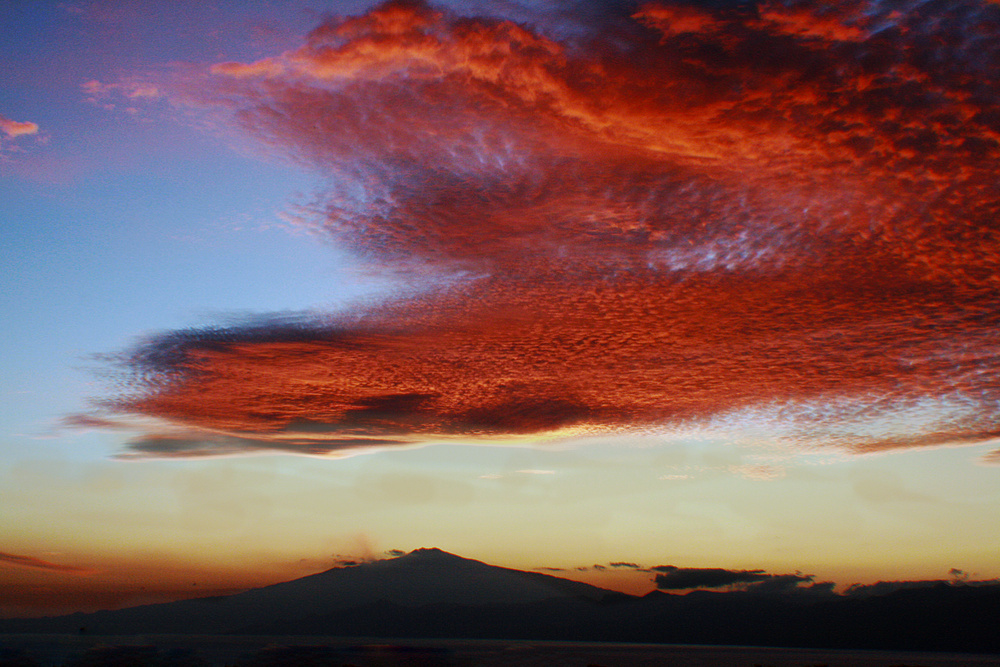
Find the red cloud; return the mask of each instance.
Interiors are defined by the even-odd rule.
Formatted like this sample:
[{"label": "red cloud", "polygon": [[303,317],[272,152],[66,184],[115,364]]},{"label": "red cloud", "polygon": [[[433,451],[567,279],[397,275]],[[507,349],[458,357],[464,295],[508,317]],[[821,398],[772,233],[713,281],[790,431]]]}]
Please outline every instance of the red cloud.
[{"label": "red cloud", "polygon": [[445,440],[668,429],[737,415],[782,424],[788,439],[866,450],[988,440],[996,435],[998,294],[1000,194],[994,176],[999,153],[1000,13],[984,3],[959,2],[942,14],[864,9],[858,2],[762,4],[758,9],[702,10],[683,3],[654,3],[571,38],[498,19],[459,16],[415,2],[391,2],[358,17],[325,21],[298,50],[246,65],[223,63],[196,84],[200,100],[230,110],[244,131],[313,165],[333,183],[316,206],[313,228],[371,260],[449,276],[448,287],[351,315],[162,335],[122,358],[136,374],[135,391],[112,403],[117,412],[157,418],[174,430],[134,443],[137,454],[187,455],[271,448],[316,453]]}]

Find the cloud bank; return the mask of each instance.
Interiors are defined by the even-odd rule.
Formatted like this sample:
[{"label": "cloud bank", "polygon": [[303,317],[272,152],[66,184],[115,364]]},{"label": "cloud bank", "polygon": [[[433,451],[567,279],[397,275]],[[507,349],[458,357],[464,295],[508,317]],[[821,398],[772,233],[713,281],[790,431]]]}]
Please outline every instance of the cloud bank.
[{"label": "cloud bank", "polygon": [[129,375],[129,389],[105,403],[101,417],[149,431],[130,446],[133,456],[195,456],[270,450],[327,455],[452,440],[492,442],[712,426],[758,427],[794,447],[830,446],[856,452],[991,441],[999,436],[1000,190],[995,177],[1000,150],[1000,8],[989,2],[878,1],[600,4],[587,11],[537,10],[530,24],[407,1],[384,3],[359,16],[326,18],[296,50],[249,63],[213,63],[164,94],[225,116],[246,135],[317,170],[326,185],[300,224],[424,289],[404,298],[337,315],[262,316],[247,324],[162,333],[117,357]]}]

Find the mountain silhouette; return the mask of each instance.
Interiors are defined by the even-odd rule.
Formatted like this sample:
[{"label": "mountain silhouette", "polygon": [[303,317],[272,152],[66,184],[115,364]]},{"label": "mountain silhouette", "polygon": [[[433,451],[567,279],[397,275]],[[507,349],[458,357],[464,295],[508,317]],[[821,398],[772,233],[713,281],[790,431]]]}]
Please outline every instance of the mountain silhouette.
[{"label": "mountain silhouette", "polygon": [[737,645],[1000,653],[1000,583],[987,581],[972,585],[951,585],[946,582],[908,582],[885,593],[838,594],[829,589],[792,589],[785,591],[697,591],[683,595],[655,591],[640,598],[549,575],[494,566],[434,549],[419,549],[401,557],[336,568],[290,581],[231,595],[48,618],[0,620],[0,633],[75,633],[82,628],[94,635],[212,634],[406,638],[507,639]]},{"label": "mountain silhouette", "polygon": [[416,550],[400,557],[335,568],[317,574],[232,595],[201,598],[115,610],[40,619],[10,619],[0,622],[0,632],[74,632],[83,627],[96,634],[167,633],[214,633],[272,631],[281,626],[280,632],[295,632],[302,619],[314,619],[337,613],[380,606],[411,611],[419,607],[432,606],[482,607],[492,605],[522,605],[562,598],[598,601],[622,597],[622,594],[589,585],[540,573],[504,568],[465,558],[434,548]]},{"label": "mountain silhouette", "polygon": [[376,561],[346,568],[336,568],[314,575],[237,595],[241,604],[309,603],[317,608],[335,609],[384,601],[406,606],[434,604],[459,604],[466,605],[522,603],[567,596],[599,599],[614,593],[593,586],[547,575],[497,567],[432,548],[418,549],[398,558]]}]

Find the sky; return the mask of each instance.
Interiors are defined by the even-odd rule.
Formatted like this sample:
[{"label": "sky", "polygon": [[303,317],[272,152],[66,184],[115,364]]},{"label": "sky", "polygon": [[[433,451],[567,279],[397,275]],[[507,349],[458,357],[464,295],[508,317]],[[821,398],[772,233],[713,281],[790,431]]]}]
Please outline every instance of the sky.
[{"label": "sky", "polygon": [[0,0],[0,174],[2,353],[0,427],[0,616],[58,613],[239,590],[321,571],[341,562],[430,546],[503,566],[551,571],[635,593],[654,589],[654,572],[721,569],[803,574],[838,585],[946,577],[953,568],[977,579],[1000,578],[1000,185],[1000,3],[972,0],[559,2],[554,0],[189,2]]}]

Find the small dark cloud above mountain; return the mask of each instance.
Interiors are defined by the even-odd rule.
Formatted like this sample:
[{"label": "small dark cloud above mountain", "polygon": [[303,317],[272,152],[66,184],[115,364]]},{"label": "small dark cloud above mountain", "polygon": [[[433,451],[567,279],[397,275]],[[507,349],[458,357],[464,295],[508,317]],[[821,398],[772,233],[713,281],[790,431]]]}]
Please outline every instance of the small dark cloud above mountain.
[{"label": "small dark cloud above mountain", "polygon": [[663,590],[712,589],[734,586],[747,587],[755,592],[768,593],[782,592],[793,589],[804,583],[814,580],[814,575],[790,574],[770,574],[763,570],[729,570],[721,568],[682,568],[668,565],[655,567],[651,570],[657,573],[654,580],[658,589]]},{"label": "small dark cloud above mountain", "polygon": [[652,569],[661,573],[656,575],[655,580],[658,588],[665,590],[676,590],[696,588],[719,588],[735,584],[760,581],[768,576],[761,570],[748,570],[736,571],[719,568],[679,568],[675,566],[659,566]]}]

